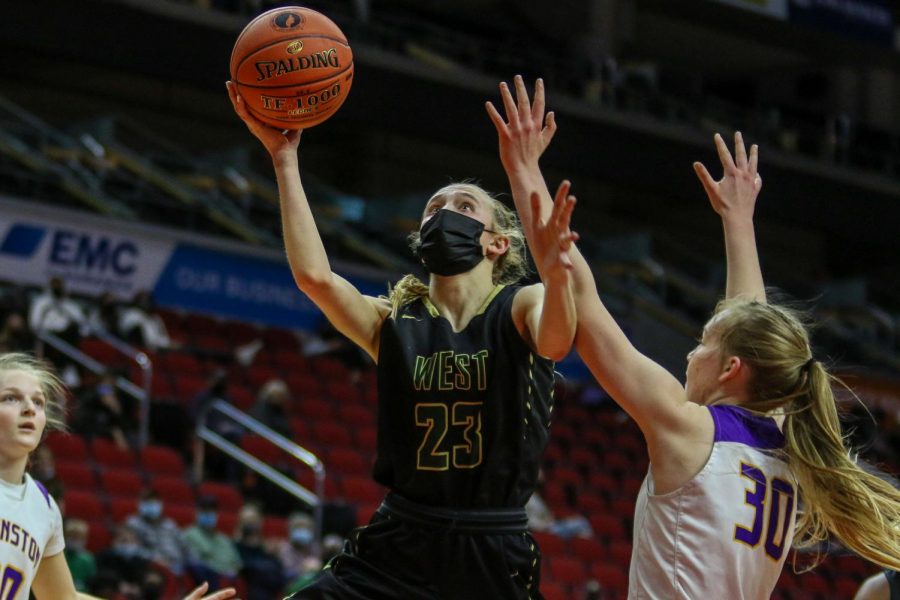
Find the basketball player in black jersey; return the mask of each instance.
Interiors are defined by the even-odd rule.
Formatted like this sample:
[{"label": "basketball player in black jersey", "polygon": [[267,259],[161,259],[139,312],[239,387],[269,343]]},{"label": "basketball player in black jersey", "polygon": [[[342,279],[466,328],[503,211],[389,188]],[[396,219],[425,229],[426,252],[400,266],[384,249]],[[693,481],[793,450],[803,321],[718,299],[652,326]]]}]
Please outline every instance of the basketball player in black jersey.
[{"label": "basketball player in black jersey", "polygon": [[547,221],[530,224],[547,245],[557,248],[537,267],[543,283],[519,288],[515,284],[525,272],[524,237],[514,214],[476,185],[455,183],[438,191],[426,203],[420,231],[412,236],[412,246],[430,275],[428,285],[408,274],[383,298],[366,297],[331,269],[299,178],[297,151],[301,132],[282,132],[264,125],[250,115],[231,84],[228,90],[237,114],[271,154],[278,182],[287,255],[298,287],[314,301],[334,326],[368,353],[378,365],[379,394],[378,447],[374,478],[391,491],[368,525],[352,532],[343,550],[308,587],[291,596],[297,599],[420,600],[539,599],[540,552],[526,529],[525,503],[535,489],[541,454],[546,446],[552,406],[552,361],[567,355],[574,337],[575,317],[567,253],[577,236],[567,229],[572,206],[562,203]]}]

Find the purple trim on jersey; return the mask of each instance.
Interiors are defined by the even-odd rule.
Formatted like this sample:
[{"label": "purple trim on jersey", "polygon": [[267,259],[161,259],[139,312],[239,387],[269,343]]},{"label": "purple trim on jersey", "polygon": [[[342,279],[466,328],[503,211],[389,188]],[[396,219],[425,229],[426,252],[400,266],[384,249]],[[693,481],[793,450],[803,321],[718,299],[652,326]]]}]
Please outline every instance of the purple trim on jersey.
[{"label": "purple trim on jersey", "polygon": [[756,415],[741,407],[733,405],[719,405],[708,407],[715,424],[715,442],[734,442],[741,443],[754,448],[767,450],[783,448],[784,442],[784,437],[773,418]]},{"label": "purple trim on jersey", "polygon": [[42,483],[34,479],[32,480],[38,488],[45,498],[46,502],[47,502],[48,508],[52,508],[50,497],[49,493],[45,487]]}]

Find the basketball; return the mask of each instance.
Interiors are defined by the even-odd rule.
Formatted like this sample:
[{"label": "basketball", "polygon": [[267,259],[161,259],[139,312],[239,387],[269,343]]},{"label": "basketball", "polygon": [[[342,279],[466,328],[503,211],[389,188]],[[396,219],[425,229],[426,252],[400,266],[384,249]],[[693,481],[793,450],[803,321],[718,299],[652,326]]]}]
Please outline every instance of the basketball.
[{"label": "basketball", "polygon": [[280,7],[260,14],[245,27],[237,39],[231,56],[230,67],[231,78],[252,114],[267,124],[284,129],[305,129],[323,122],[333,115],[344,102],[351,87],[354,70],[352,52],[345,35],[335,23],[319,12],[304,7]]}]

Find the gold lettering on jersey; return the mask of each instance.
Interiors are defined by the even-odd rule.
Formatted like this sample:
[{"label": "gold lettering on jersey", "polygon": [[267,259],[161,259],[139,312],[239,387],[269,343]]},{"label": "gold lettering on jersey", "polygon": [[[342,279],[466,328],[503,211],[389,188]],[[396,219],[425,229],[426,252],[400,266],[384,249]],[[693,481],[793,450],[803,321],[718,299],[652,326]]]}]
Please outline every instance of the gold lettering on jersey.
[{"label": "gold lettering on jersey", "polygon": [[416,391],[430,391],[434,389],[439,391],[470,390],[474,379],[477,390],[482,391],[487,390],[487,364],[488,350],[482,350],[474,354],[462,353],[457,353],[451,350],[437,352],[429,356],[417,356],[413,371],[413,384]]},{"label": "gold lettering on jersey", "polygon": [[11,521],[4,519],[0,519],[0,541],[12,545],[26,555],[36,568],[41,558],[41,550],[38,543],[25,528]]},{"label": "gold lettering on jersey", "polygon": [[420,391],[431,391],[432,380],[436,359],[436,354],[428,357],[421,356],[417,356],[413,376],[413,382],[415,390]]}]

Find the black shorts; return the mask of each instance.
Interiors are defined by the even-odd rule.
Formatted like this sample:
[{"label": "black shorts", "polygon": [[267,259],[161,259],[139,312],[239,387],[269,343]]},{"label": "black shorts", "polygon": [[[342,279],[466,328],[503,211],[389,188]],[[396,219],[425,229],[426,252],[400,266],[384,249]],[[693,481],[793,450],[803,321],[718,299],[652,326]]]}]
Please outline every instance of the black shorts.
[{"label": "black shorts", "polygon": [[527,529],[527,519],[523,509],[488,511],[459,511],[420,506],[391,493],[376,512],[370,523],[351,532],[342,552],[331,561],[310,585],[289,597],[296,600],[543,600],[539,590],[540,568],[540,550]]}]

